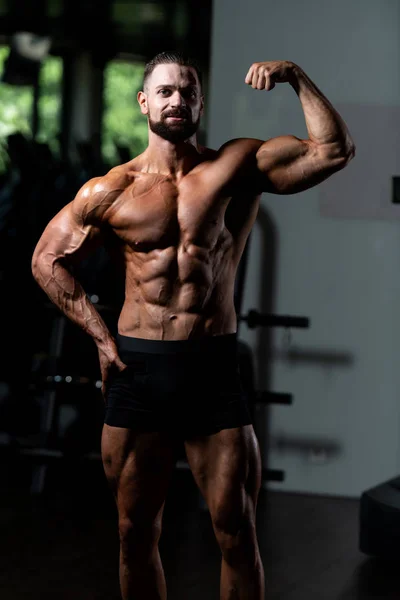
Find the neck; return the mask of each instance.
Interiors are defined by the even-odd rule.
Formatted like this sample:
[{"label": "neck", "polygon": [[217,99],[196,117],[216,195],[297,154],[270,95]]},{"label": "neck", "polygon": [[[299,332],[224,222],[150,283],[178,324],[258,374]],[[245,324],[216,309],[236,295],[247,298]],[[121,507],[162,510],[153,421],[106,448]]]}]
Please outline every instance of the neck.
[{"label": "neck", "polygon": [[172,176],[176,178],[184,175],[189,172],[198,161],[199,152],[199,148],[195,134],[190,138],[182,142],[176,143],[172,143],[149,131],[149,143],[145,153],[146,157],[146,163],[148,172],[155,172]]}]

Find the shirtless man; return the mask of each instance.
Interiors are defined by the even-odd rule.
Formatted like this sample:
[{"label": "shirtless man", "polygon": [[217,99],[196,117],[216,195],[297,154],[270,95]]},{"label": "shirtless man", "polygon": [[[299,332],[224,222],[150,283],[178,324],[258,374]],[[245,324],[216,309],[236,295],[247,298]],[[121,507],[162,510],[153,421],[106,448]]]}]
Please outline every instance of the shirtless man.
[{"label": "shirtless man", "polygon": [[[33,254],[32,267],[34,278],[63,313],[92,337],[98,350],[106,409],[102,441],[104,471],[115,496],[118,510],[120,543],[120,583],[123,600],[166,600],[166,584],[158,548],[166,492],[175,463],[177,439],[183,441],[191,470],[207,504],[222,558],[220,600],[262,600],[264,596],[264,572],[258,546],[255,519],[261,476],[260,452],[240,383],[236,350],[237,321],[234,306],[234,283],[239,260],[256,217],[261,193],[294,194],[318,184],[347,165],[354,155],[354,144],[341,117],[299,66],[287,61],[258,62],[251,65],[244,82],[257,90],[271,90],[278,82],[291,84],[303,108],[309,138],[304,140],[289,135],[270,139],[232,139],[217,150],[201,147],[195,138],[203,108],[200,71],[192,61],[174,53],[161,53],[146,65],[143,90],[137,94],[141,112],[148,118],[148,146],[142,154],[83,185],[76,197],[49,222]],[[125,273],[125,299],[118,319],[118,332],[114,338],[69,267],[106,237],[111,238]]]}]

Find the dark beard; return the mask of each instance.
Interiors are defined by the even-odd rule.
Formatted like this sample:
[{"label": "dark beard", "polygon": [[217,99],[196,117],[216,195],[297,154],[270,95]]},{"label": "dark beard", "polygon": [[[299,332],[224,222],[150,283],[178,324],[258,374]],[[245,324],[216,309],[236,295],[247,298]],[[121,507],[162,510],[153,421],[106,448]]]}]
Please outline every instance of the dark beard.
[{"label": "dark beard", "polygon": [[[165,121],[167,117],[163,117],[159,122],[152,121],[152,120],[149,114],[149,126],[152,132],[164,139],[172,143],[177,143],[182,142],[190,138],[198,129],[200,121],[200,117],[196,122],[191,121],[190,117],[186,115],[187,119],[181,123],[169,124]],[[174,115],[166,115],[170,117]]]}]

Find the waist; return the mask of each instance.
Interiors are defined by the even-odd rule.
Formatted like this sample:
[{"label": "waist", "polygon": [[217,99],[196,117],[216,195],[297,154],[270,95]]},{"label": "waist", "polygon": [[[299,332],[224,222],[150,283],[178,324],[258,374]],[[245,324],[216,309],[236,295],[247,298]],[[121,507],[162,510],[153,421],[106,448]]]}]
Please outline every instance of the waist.
[{"label": "waist", "polygon": [[142,296],[135,297],[131,294],[126,298],[118,319],[118,330],[122,335],[161,341],[168,340],[172,341],[194,339],[217,337],[237,331],[237,316],[232,298],[228,291],[224,294],[220,294],[219,302],[212,296],[207,303],[196,310],[192,306],[190,310],[183,310],[173,299],[165,306],[158,305],[146,302]]},{"label": "waist", "polygon": [[159,340],[139,338],[117,334],[116,340],[119,350],[123,352],[133,352],[155,354],[183,354],[192,353],[213,354],[218,353],[225,354],[237,351],[237,333],[229,333],[229,334],[206,336],[196,339],[170,340]]}]

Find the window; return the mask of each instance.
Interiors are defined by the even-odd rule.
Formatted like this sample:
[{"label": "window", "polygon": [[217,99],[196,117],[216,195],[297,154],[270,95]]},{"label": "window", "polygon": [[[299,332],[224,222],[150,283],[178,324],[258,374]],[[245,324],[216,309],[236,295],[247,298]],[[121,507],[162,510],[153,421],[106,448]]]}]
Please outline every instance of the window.
[{"label": "window", "polygon": [[59,136],[61,124],[62,89],[63,63],[61,57],[49,56],[43,63],[40,71],[39,84],[38,117],[38,129],[36,137],[37,141],[47,143],[53,153],[57,155],[59,152]]},{"label": "window", "polygon": [[103,156],[106,162],[112,166],[121,162],[122,151],[131,158],[143,152],[147,145],[147,119],[142,115],[136,98],[137,92],[141,89],[144,70],[144,64],[116,60],[108,62],[104,75],[104,101],[102,147]]},{"label": "window", "polygon": [[[31,136],[31,121],[33,106],[33,88],[26,86],[14,86],[4,83],[0,83],[0,172],[2,173],[6,170],[8,157],[6,152],[7,136],[15,132],[20,132],[27,136]],[[9,53],[9,47],[5,46],[0,46],[0,78],[4,69],[4,65]]]},{"label": "window", "polygon": [[[38,141],[48,143],[53,152],[58,153],[59,140],[58,136],[61,125],[62,77],[63,73],[62,64],[62,58],[50,56],[44,60],[40,71],[39,84],[38,117],[38,129],[36,137]],[[34,108],[34,91],[33,86],[18,86],[0,82],[0,173],[4,173],[8,165],[7,144],[7,138],[11,133],[19,132],[29,138],[33,136],[32,127],[32,120]],[[0,78],[4,69],[4,65],[9,53],[9,47],[0,45]]]}]

